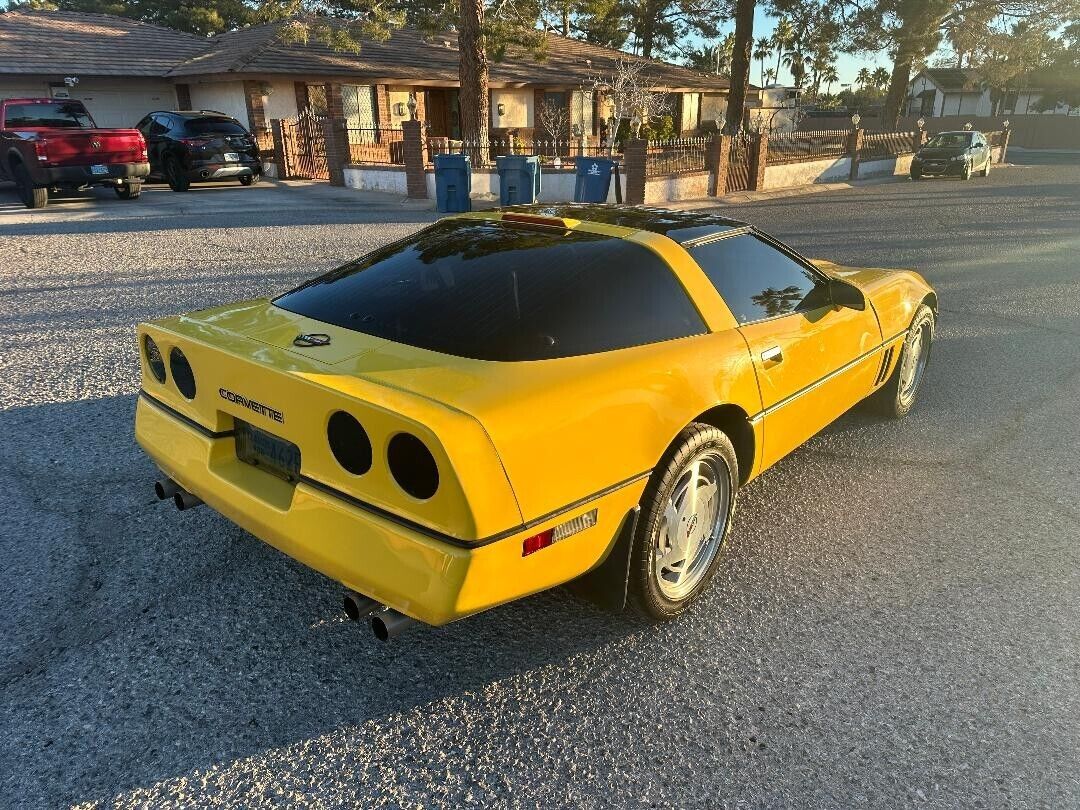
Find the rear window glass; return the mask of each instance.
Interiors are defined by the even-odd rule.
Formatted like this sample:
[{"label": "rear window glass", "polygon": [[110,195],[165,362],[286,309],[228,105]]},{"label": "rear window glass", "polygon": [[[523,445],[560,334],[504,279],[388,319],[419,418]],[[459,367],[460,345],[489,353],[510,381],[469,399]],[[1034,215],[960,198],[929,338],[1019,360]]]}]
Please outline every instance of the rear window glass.
[{"label": "rear window glass", "polygon": [[312,318],[390,340],[448,354],[486,360],[514,361],[537,360],[595,353],[704,333],[704,324],[675,275],[661,259],[646,248],[617,238],[558,229],[515,227],[496,222],[447,220],[310,282],[274,301],[279,307]]},{"label": "rear window glass", "polygon": [[225,117],[187,119],[184,128],[185,132],[194,135],[220,134],[229,135],[239,135],[246,134],[246,130],[235,120]]},{"label": "rear window glass", "polygon": [[60,103],[10,104],[6,106],[5,125],[10,128],[26,127],[31,128],[94,128],[94,123],[81,103]]}]

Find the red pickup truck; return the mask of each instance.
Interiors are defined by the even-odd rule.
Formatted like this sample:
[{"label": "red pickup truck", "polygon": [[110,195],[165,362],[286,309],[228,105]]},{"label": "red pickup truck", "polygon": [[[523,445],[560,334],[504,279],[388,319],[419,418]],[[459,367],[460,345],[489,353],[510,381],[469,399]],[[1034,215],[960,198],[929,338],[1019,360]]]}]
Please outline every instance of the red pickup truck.
[{"label": "red pickup truck", "polygon": [[44,98],[11,98],[0,100],[0,179],[12,179],[17,184],[23,201],[28,208],[40,208],[47,204],[49,190],[85,188],[96,185],[112,186],[120,199],[135,199],[140,195],[142,180],[150,173],[146,144],[141,133],[134,129],[99,129],[81,101]]}]

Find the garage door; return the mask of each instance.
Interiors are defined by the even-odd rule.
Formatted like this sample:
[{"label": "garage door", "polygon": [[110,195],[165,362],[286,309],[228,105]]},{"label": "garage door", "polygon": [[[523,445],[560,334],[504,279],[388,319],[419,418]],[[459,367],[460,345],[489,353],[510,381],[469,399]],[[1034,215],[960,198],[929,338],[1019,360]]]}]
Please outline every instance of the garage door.
[{"label": "garage door", "polygon": [[130,90],[95,90],[91,88],[76,87],[70,92],[71,97],[81,100],[90,112],[99,126],[106,127],[132,127],[149,112],[156,110],[167,110],[176,109],[177,101],[174,88],[170,85],[153,88],[138,88]]}]

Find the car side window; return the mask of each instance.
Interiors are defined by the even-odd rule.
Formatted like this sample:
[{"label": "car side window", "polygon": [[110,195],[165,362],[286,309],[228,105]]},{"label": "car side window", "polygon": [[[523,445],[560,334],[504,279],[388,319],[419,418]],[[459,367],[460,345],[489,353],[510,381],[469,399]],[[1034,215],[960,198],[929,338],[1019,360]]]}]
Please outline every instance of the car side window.
[{"label": "car side window", "polygon": [[146,116],[135,125],[135,129],[139,130],[145,137],[149,134],[149,130],[152,120],[150,116]]},{"label": "car side window", "polygon": [[743,324],[815,309],[828,304],[828,288],[821,277],[773,245],[751,233],[717,240],[692,247],[689,251],[713,284],[739,323]]},{"label": "car side window", "polygon": [[167,119],[161,116],[153,116],[149,134],[152,136],[160,136],[168,132]]}]

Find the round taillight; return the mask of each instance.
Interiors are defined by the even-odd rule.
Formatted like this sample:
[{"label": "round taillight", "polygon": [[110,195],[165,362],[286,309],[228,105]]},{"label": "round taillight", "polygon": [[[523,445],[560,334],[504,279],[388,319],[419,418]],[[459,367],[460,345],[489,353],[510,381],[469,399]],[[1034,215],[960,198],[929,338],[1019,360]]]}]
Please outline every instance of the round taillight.
[{"label": "round taillight", "polygon": [[439,482],[439,473],[437,464],[431,453],[421,440],[412,434],[399,433],[391,438],[388,448],[387,460],[390,471],[397,484],[408,494],[418,499],[425,500],[433,496],[438,488]]},{"label": "round taillight", "polygon": [[183,396],[190,400],[194,399],[196,392],[196,385],[194,375],[190,365],[184,353],[178,348],[174,347],[171,351],[169,364],[172,377],[178,389]]},{"label": "round taillight", "polygon": [[332,452],[338,463],[347,471],[355,475],[365,474],[370,468],[372,463],[372,448],[369,437],[361,424],[351,415],[342,411],[336,411],[329,419],[327,430],[328,441]]},{"label": "round taillight", "polygon": [[156,343],[150,335],[145,335],[143,341],[143,346],[145,358],[151,372],[155,379],[160,383],[164,383],[166,378],[165,364],[158,347]]}]

